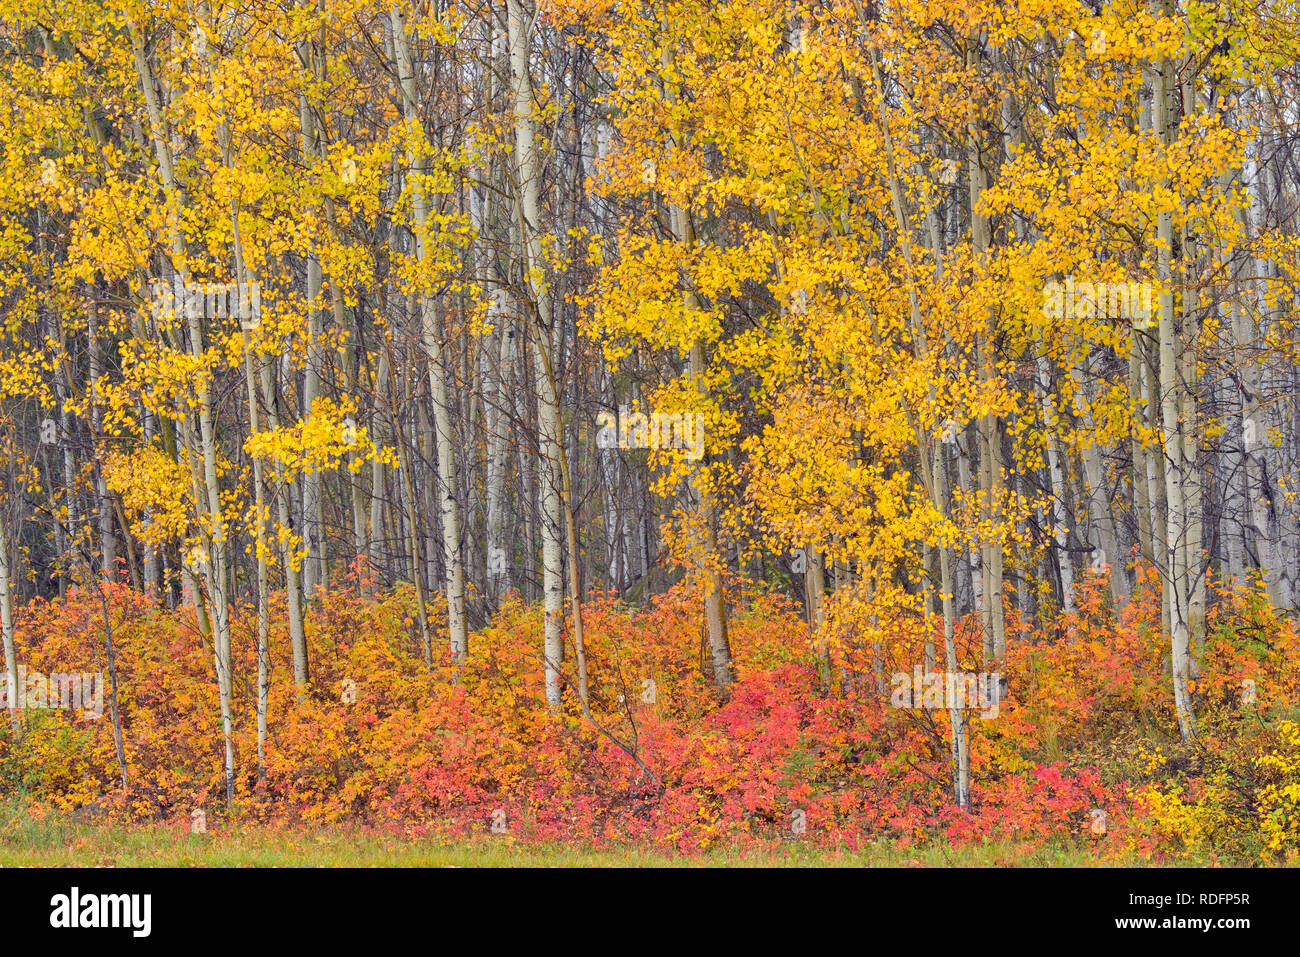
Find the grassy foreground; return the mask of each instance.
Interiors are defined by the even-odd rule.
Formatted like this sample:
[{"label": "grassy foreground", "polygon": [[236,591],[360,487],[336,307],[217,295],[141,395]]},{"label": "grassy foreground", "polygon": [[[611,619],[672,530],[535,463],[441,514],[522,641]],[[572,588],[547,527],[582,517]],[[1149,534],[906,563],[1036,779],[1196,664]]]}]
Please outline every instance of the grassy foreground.
[{"label": "grassy foreground", "polygon": [[[940,846],[903,848],[883,843],[855,852],[832,852],[794,841],[769,851],[715,849],[695,856],[652,853],[633,848],[592,849],[514,844],[508,835],[451,846],[351,828],[286,829],[215,825],[200,836],[157,825],[119,828],[32,815],[19,804],[0,804],[0,867],[60,867],[64,866],[335,867],[658,867],[791,866],[795,867],[1098,866],[1100,862],[1085,850],[1064,851],[998,843],[958,848]],[[1137,860],[1105,863],[1135,864]]]}]

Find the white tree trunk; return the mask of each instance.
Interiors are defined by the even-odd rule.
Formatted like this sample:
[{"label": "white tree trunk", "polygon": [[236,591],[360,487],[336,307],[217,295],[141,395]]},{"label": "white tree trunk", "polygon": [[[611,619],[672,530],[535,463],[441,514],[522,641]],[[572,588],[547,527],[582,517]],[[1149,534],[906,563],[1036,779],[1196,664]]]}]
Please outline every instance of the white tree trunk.
[{"label": "white tree trunk", "polygon": [[10,564],[11,556],[8,534],[8,501],[0,502],[0,634],[3,638],[3,645],[6,673],[6,706],[15,738],[20,732],[20,723],[18,713],[19,691],[17,680],[17,666],[13,619],[12,581]]},{"label": "white tree trunk", "polygon": [[[1186,419],[1187,365],[1196,361],[1188,329],[1179,327],[1172,289],[1177,273],[1173,252],[1175,233],[1171,211],[1158,212],[1157,235],[1159,280],[1162,286],[1159,311],[1160,385],[1167,518],[1166,541],[1166,590],[1170,605],[1171,667],[1176,711],[1181,735],[1185,741],[1196,738],[1195,713],[1190,689],[1193,570],[1188,561],[1188,541],[1192,533],[1188,489],[1196,462],[1187,460],[1187,433],[1196,423]],[[1163,147],[1172,149],[1176,126],[1173,102],[1175,65],[1166,57],[1161,59],[1156,78],[1154,125]],[[1167,14],[1171,8],[1170,0],[1161,0]]]},{"label": "white tree trunk", "polygon": [[1055,428],[1057,420],[1050,397],[1051,371],[1050,360],[1044,355],[1040,355],[1037,360],[1038,383],[1040,391],[1044,425],[1047,436],[1046,451],[1052,490],[1052,512],[1051,516],[1055,546],[1054,552],[1062,588],[1063,609],[1067,612],[1074,612],[1074,575],[1072,559],[1068,548],[1069,526],[1067,519],[1065,474]]},{"label": "white tree trunk", "polygon": [[[440,325],[435,298],[422,292],[419,302],[422,343],[427,354],[433,408],[437,466],[437,499],[442,535],[443,567],[448,608],[449,643],[452,660],[459,665],[468,658],[468,633],[465,609],[465,570],[460,545],[460,524],[454,444]],[[423,133],[415,140],[420,127],[420,107],[405,24],[400,9],[394,6],[391,13],[393,40],[400,89],[409,137],[422,145]],[[422,149],[413,144],[407,153],[412,185],[415,252],[423,276],[431,270],[428,204],[424,176],[425,162]]]},{"label": "white tree trunk", "polygon": [[550,707],[559,709],[562,684],[560,671],[563,655],[563,586],[559,460],[561,452],[558,399],[547,371],[551,352],[552,308],[542,275],[543,263],[539,230],[541,162],[535,135],[534,101],[529,64],[535,9],[531,2],[508,0],[508,29],[515,140],[513,155],[517,194],[516,201],[525,276],[534,306],[533,339],[534,376],[538,402],[539,482],[545,622],[544,648],[546,697]]}]

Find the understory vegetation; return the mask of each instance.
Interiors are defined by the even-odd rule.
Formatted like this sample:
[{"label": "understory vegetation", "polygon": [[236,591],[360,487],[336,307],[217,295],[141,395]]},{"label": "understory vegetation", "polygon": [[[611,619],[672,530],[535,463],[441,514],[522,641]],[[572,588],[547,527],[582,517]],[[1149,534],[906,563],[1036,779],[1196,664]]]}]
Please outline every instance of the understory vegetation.
[{"label": "understory vegetation", "polygon": [[[832,618],[829,655],[814,645],[798,607],[763,586],[732,581],[728,594],[738,679],[726,693],[713,687],[702,642],[698,594],[677,587],[640,609],[597,595],[583,606],[590,716],[567,680],[559,713],[541,695],[541,610],[512,597],[474,641],[468,661],[424,663],[412,589],[377,590],[364,579],[341,584],[308,607],[311,687],[297,695],[285,636],[272,629],[268,735],[259,761],[256,725],[257,617],[245,608],[233,614],[236,797],[226,804],[217,686],[206,641],[191,608],[171,612],[125,586],[71,592],[66,601],[34,601],[18,613],[14,632],[30,672],[72,668],[109,675],[102,718],[28,697],[17,727],[0,728],[0,789],[21,803],[24,828],[50,822],[191,831],[198,810],[209,828],[320,829],[466,849],[481,841],[548,854],[561,847],[598,855],[623,848],[639,854],[757,853],[889,854],[893,864],[936,852],[1010,858],[1039,852],[1075,861],[1294,863],[1300,846],[1300,676],[1295,625],[1274,616],[1258,592],[1225,592],[1212,607],[1194,690],[1204,733],[1191,745],[1179,740],[1159,619],[1158,581],[1151,574],[1121,611],[1111,607],[1100,575],[1084,583],[1077,611],[1032,630],[1010,620],[1005,695],[993,712],[969,711],[971,798],[967,810],[953,803],[947,711],[894,706],[890,677],[924,665],[928,635],[923,618],[855,621],[847,608]],[[979,623],[967,621],[956,636],[964,659],[978,659]],[[105,612],[115,657],[111,673],[106,659]],[[120,720],[123,767],[113,738]]]}]

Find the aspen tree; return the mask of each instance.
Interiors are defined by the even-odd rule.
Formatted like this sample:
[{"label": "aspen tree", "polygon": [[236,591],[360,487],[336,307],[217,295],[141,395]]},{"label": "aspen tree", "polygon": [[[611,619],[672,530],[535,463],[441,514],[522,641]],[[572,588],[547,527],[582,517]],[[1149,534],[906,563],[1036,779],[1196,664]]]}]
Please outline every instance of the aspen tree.
[{"label": "aspen tree", "polygon": [[457,492],[458,485],[446,366],[436,300],[425,285],[432,280],[430,245],[432,241],[425,168],[427,143],[421,120],[422,110],[414,75],[406,24],[401,9],[395,6],[391,13],[393,42],[408,143],[408,162],[412,199],[415,257],[420,266],[421,291],[418,300],[422,343],[427,355],[433,406],[438,469],[436,492],[441,522],[450,651],[453,662],[463,665],[469,654],[468,626],[465,610],[465,574],[461,543],[461,520]]},{"label": "aspen tree", "polygon": [[512,153],[516,219],[522,252],[521,263],[530,299],[532,350],[538,410],[539,475],[545,627],[544,644],[546,702],[557,710],[561,700],[561,666],[563,658],[562,615],[563,587],[560,485],[560,417],[555,382],[547,372],[552,350],[552,307],[544,276],[545,265],[541,245],[540,190],[543,165],[535,127],[535,105],[529,61],[537,9],[527,0],[507,0],[511,82],[513,97],[512,117],[515,139]]}]

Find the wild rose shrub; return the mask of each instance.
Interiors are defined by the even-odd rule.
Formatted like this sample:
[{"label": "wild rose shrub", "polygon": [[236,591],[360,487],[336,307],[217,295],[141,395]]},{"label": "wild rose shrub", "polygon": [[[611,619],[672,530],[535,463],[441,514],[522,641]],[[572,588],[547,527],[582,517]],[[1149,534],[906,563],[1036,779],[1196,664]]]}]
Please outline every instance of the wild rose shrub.
[{"label": "wild rose shrub", "polygon": [[[122,791],[108,703],[100,720],[61,710],[20,710],[21,736],[0,728],[0,787],[38,806],[132,820],[188,822],[192,808],[270,823],[349,823],[450,840],[486,833],[504,813],[505,840],[637,845],[685,852],[788,840],[850,848],[881,839],[903,844],[1007,839],[1030,846],[1091,846],[1100,857],[1130,851],[1163,859],[1189,854],[1229,861],[1284,860],[1300,848],[1300,672],[1296,631],[1249,591],[1223,592],[1213,608],[1195,688],[1203,736],[1193,747],[1177,741],[1156,582],[1151,576],[1122,610],[1108,608],[1101,581],[1084,581],[1076,612],[1032,633],[1009,620],[1007,697],[988,721],[970,711],[971,805],[963,811],[952,804],[948,712],[892,707],[889,676],[924,661],[925,623],[886,623],[888,641],[858,641],[853,627],[839,627],[828,681],[798,608],[769,592],[738,584],[732,591],[731,637],[739,680],[726,696],[711,687],[699,600],[685,589],[674,589],[640,610],[597,595],[584,605],[592,720],[584,719],[571,680],[560,716],[549,713],[542,696],[542,614],[514,598],[471,641],[470,661],[458,670],[442,657],[427,669],[410,588],[377,595],[355,584],[336,589],[311,606],[307,624],[312,680],[302,695],[294,688],[282,599],[271,607],[272,679],[263,775],[259,776],[256,722],[256,613],[243,607],[233,617],[238,798],[225,808],[220,718],[211,654],[191,611],[167,612],[121,585],[106,588],[128,787]],[[15,625],[20,660],[33,672],[108,672],[101,596],[92,592],[26,606]],[[978,621],[959,628],[959,662],[966,671],[981,671]]]}]

